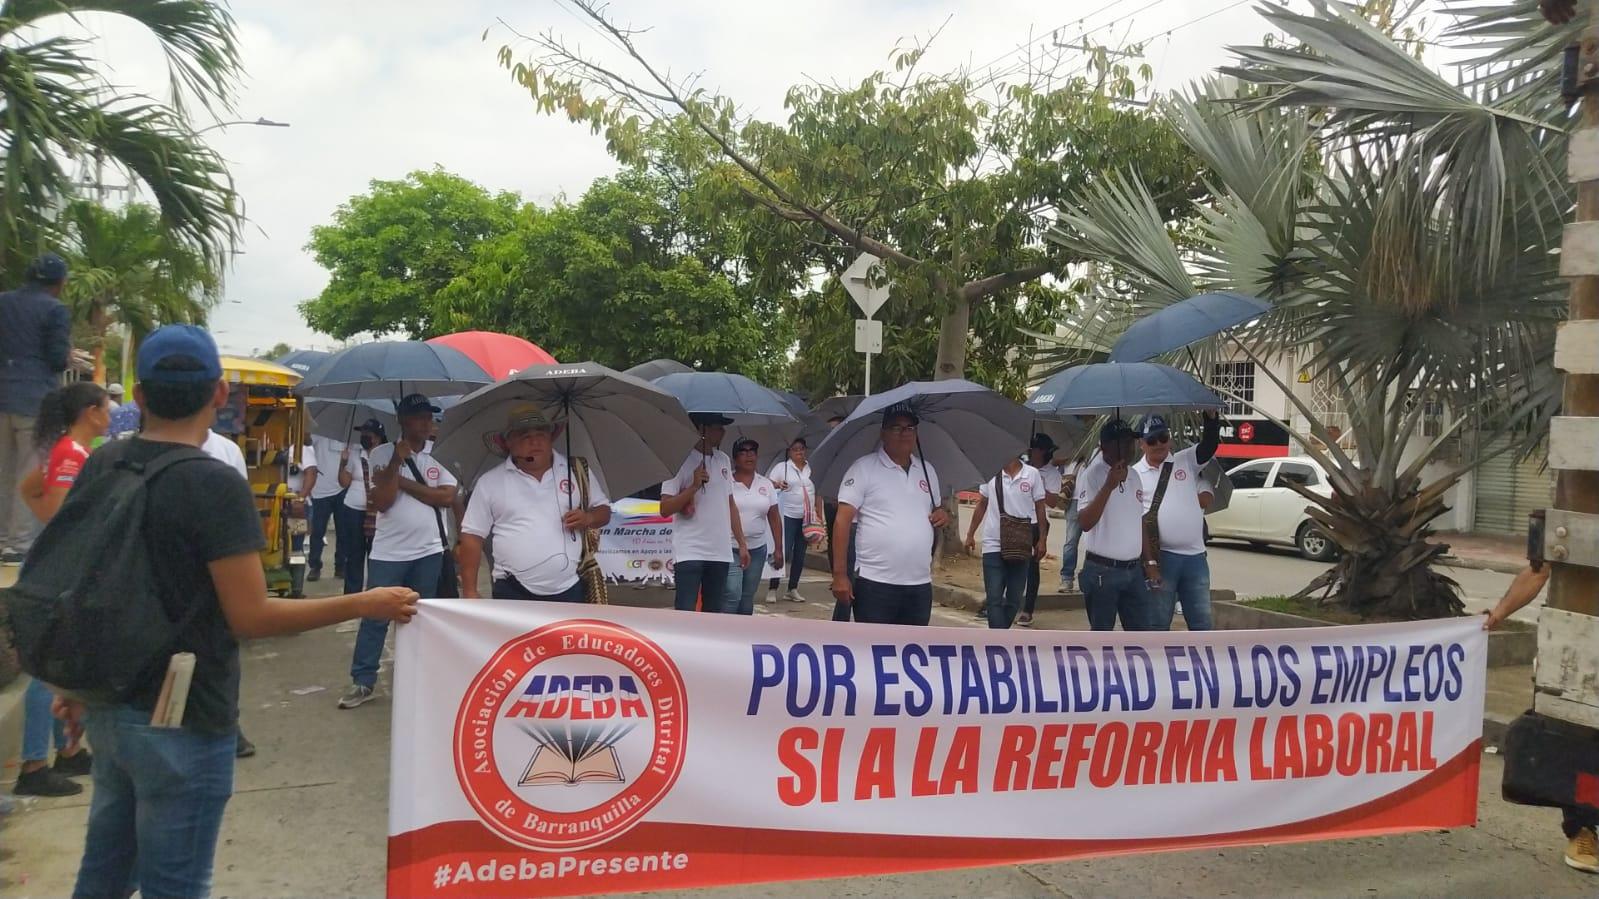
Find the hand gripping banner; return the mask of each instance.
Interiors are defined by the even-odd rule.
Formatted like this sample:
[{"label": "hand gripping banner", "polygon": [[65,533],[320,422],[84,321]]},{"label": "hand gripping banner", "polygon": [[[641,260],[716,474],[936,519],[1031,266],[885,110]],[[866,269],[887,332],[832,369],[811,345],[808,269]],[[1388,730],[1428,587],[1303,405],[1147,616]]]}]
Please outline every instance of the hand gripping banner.
[{"label": "hand gripping banner", "polygon": [[1475,824],[1486,649],[1479,619],[1275,631],[1104,633],[897,627],[543,603],[437,600],[399,631],[395,683],[388,890],[394,896],[542,896],[915,871],[1156,850],[1321,839]]}]

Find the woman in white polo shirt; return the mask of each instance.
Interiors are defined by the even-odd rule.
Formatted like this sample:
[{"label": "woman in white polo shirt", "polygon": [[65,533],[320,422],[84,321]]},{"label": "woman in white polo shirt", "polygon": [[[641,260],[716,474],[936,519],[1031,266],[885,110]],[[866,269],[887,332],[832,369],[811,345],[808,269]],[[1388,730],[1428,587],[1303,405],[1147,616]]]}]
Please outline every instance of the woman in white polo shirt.
[{"label": "woman in white polo shirt", "polygon": [[[999,474],[980,487],[981,496],[966,538],[967,550],[975,552],[978,528],[982,529],[982,554],[987,618],[990,629],[1006,629],[1012,626],[1023,603],[1028,584],[1029,566],[1044,554],[1045,539],[1037,535],[1037,523],[1045,514],[1045,490],[1039,470],[1018,460],[1010,460]],[[1027,520],[1035,526],[1031,557],[1008,562],[1001,554],[1001,515]],[[1030,618],[1022,623],[1030,627]]]},{"label": "woman in white polo shirt", "polygon": [[[787,574],[788,588],[783,598],[797,602],[804,601],[797,591],[806,553],[804,529],[808,521],[822,521],[822,509],[812,478],[812,472],[808,462],[808,446],[805,438],[795,438],[788,447],[785,457],[771,468],[768,476],[779,491],[780,508],[783,525],[781,531],[774,534],[773,544],[782,546],[784,558],[792,564]],[[772,578],[769,584],[768,602],[775,602],[777,589],[781,578]],[[774,568],[781,570],[781,566],[774,564]]]},{"label": "woman in white polo shirt", "polygon": [[774,544],[773,567],[781,570],[784,559],[779,512],[778,491],[773,482],[756,471],[759,447],[756,440],[746,438],[736,441],[733,448],[733,469],[732,497],[748,551],[748,563],[730,565],[723,605],[723,612],[752,615],[754,601],[770,544]]}]

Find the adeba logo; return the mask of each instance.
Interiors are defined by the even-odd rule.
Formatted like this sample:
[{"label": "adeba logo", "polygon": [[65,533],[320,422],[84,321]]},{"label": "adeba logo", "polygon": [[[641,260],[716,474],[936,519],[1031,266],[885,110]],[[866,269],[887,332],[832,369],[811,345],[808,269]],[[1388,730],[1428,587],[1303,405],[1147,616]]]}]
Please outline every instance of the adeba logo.
[{"label": "adeba logo", "polygon": [[456,771],[465,796],[486,825],[515,844],[538,850],[578,850],[602,844],[629,830],[668,793],[682,770],[687,724],[686,693],[680,673],[659,645],[632,630],[607,621],[575,619],[548,625],[508,642],[491,658],[468,687],[457,715],[454,752]]}]

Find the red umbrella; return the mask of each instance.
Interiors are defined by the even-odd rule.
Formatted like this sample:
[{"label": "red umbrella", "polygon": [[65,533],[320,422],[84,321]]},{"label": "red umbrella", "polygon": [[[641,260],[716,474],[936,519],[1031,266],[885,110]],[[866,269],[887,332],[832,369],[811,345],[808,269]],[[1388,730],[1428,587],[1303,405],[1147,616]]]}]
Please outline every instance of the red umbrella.
[{"label": "red umbrella", "polygon": [[498,381],[531,366],[556,364],[557,360],[542,348],[522,338],[506,334],[482,331],[467,331],[430,338],[426,343],[448,346],[465,354]]}]

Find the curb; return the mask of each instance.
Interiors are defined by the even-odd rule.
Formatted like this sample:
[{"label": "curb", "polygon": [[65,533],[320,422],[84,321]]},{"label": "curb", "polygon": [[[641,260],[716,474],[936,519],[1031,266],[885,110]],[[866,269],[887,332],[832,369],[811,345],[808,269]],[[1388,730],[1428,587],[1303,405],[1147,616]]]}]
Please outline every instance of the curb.
[{"label": "curb", "polygon": [[1526,566],[1526,562],[1515,562],[1465,558],[1445,554],[1437,559],[1437,563],[1445,566],[1465,569],[1489,571],[1513,575],[1521,572]]}]

